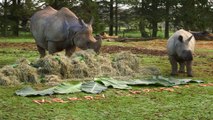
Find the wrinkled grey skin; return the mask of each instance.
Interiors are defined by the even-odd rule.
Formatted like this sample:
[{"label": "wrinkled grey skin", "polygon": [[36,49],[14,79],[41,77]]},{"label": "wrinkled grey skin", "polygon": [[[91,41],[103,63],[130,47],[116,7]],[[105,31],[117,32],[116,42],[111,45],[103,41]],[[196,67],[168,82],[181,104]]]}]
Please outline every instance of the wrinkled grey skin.
[{"label": "wrinkled grey skin", "polygon": [[63,7],[58,11],[49,6],[44,9],[37,12],[31,17],[31,23],[30,25],[31,31],[36,42],[38,50],[40,54],[40,57],[44,57],[46,54],[45,50],[48,50],[49,54],[52,54],[61,51],[65,49],[65,52],[66,56],[71,56],[77,47],[84,50],[87,49],[94,49],[94,51],[98,52],[101,46],[100,41],[98,41],[93,37],[92,32],[92,19],[89,24],[84,23],[84,21],[80,19],[71,11],[67,8]]},{"label": "wrinkled grey skin", "polygon": [[172,69],[171,75],[177,75],[178,71],[178,62],[180,66],[179,68],[179,72],[181,73],[185,73],[185,67],[186,65],[187,75],[190,77],[192,77],[192,66],[193,56],[195,44],[195,40],[194,36],[190,33],[182,29],[177,31],[168,39],[167,46],[167,50],[169,58],[169,59]]}]

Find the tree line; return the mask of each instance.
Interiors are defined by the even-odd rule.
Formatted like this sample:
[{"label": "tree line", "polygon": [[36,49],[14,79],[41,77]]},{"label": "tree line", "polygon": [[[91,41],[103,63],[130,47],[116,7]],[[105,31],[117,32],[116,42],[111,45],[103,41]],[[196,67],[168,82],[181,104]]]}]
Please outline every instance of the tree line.
[{"label": "tree line", "polygon": [[169,32],[172,30],[176,30],[182,28],[187,30],[198,31],[206,31],[213,32],[213,0],[2,0],[0,3],[0,36],[18,36],[21,31],[29,31],[29,20],[32,15],[37,11],[49,5],[58,10],[63,7],[67,7],[75,13],[77,14],[77,16],[83,19],[88,22],[93,16],[95,20],[93,26],[95,33],[99,33],[106,30],[111,35],[118,35],[118,33],[122,31],[122,28],[127,28],[124,30],[139,30],[141,34],[141,37],[156,37],[158,32],[159,31],[163,31],[165,39],[169,37]]}]

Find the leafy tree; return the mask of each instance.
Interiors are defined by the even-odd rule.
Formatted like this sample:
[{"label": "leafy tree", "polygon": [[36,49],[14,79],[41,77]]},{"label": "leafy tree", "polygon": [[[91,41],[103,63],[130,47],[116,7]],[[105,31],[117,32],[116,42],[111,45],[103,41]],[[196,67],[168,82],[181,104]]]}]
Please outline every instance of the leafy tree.
[{"label": "leafy tree", "polygon": [[[67,7],[73,11],[81,18],[88,22],[91,18],[93,16],[95,20],[93,26],[95,33],[104,31],[105,26],[109,26],[109,35],[117,34],[119,30],[119,26],[123,24],[129,29],[130,28],[139,29],[142,37],[148,37],[149,35],[146,30],[151,28],[152,32],[152,37],[156,37],[158,30],[158,23],[162,23],[165,22],[165,30],[164,34],[165,38],[168,38],[171,23],[176,29],[183,28],[189,30],[194,30],[198,31],[211,30],[213,31],[213,0],[130,0],[66,0],[35,0],[37,1],[29,0],[2,0],[0,3],[0,31],[1,35],[6,36],[11,34],[17,36],[19,35],[19,30],[28,30],[28,21],[34,12],[45,7],[49,5],[56,9],[60,9],[62,7]],[[122,8],[125,4],[128,8]]]},{"label": "leafy tree", "polygon": [[110,0],[110,17],[109,30],[109,35],[113,35],[113,31],[114,21],[114,16],[113,7],[114,1],[112,0]]},{"label": "leafy tree", "polygon": [[46,6],[50,6],[58,10],[63,7],[72,8],[74,5],[78,5],[77,4],[82,2],[84,0],[40,0],[40,2],[44,2],[45,7]]},{"label": "leafy tree", "polygon": [[118,35],[118,0],[115,0],[115,35]]},{"label": "leafy tree", "polygon": [[140,32],[143,33],[145,36],[144,24],[141,23],[142,22],[146,20],[151,24],[152,30],[152,37],[156,37],[157,36],[158,26],[158,22],[161,22],[163,18],[162,15],[163,17],[163,12],[164,12],[162,7],[162,3],[163,4],[161,0],[137,0],[139,1],[135,2],[136,4],[135,8],[137,12],[138,12],[142,19],[141,18],[140,23],[139,25],[143,25],[138,27],[143,29],[139,29],[143,31]]},{"label": "leafy tree", "polygon": [[10,22],[8,22],[9,20],[7,13],[8,15],[9,3],[7,0],[5,0],[1,2],[0,7],[1,16],[0,17],[0,23],[1,27],[0,25],[1,33],[1,35],[6,36],[7,36],[8,33],[7,32],[8,23]]},{"label": "leafy tree", "polygon": [[192,30],[200,30],[204,31],[210,27],[208,26],[213,26],[213,11],[211,11],[213,8],[212,9],[213,3],[213,2],[208,2],[208,0],[197,0],[195,1],[196,13],[196,19],[194,25],[195,23],[194,27],[196,27]]},{"label": "leafy tree", "polygon": [[213,12],[211,10],[213,5],[211,1],[207,0],[180,0],[175,7],[174,12],[174,19],[173,24],[179,28],[183,28],[187,30],[191,30],[202,31],[206,30],[210,27],[208,26],[213,26],[212,20],[212,16]]},{"label": "leafy tree", "polygon": [[21,26],[26,29],[27,27],[27,22],[32,14],[35,12],[35,3],[31,0],[5,0],[1,2],[1,8],[3,12],[2,13],[0,19],[1,17],[1,21],[0,22],[2,23],[1,28],[1,34],[4,36],[10,35],[10,32],[8,31],[11,31],[13,36],[17,36],[19,35],[20,27]]},{"label": "leafy tree", "polygon": [[98,5],[95,1],[89,0],[81,0],[83,1],[79,4],[81,5],[76,6],[71,8],[78,16],[87,22],[89,22],[93,16],[94,20],[93,23],[93,29],[95,33],[96,33],[104,31],[104,23],[100,20],[99,13],[100,15],[99,11],[99,7]]}]

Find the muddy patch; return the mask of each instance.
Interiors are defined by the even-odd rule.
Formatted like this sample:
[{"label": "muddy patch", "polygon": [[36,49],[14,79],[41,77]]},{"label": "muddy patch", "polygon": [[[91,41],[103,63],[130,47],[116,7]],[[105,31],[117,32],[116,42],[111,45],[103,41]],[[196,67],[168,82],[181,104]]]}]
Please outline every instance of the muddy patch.
[{"label": "muddy patch", "polygon": [[[166,40],[154,40],[154,41],[136,42],[132,42],[124,43],[125,45],[127,44],[131,46],[132,47],[122,46],[115,46],[117,45],[109,46],[102,46],[101,51],[103,53],[114,53],[124,51],[130,51],[135,54],[146,54],[151,55],[162,56],[166,55]],[[16,43],[4,42],[0,42],[0,48],[14,48],[24,50],[28,50],[37,51],[37,48],[35,43],[26,43],[28,42],[22,43]],[[197,41],[196,46],[196,48],[202,49],[211,50],[213,45],[213,41]]]},{"label": "muddy patch", "polygon": [[166,51],[164,50],[153,50],[145,48],[133,47],[129,47],[113,46],[103,46],[101,49],[102,52],[105,53],[115,53],[125,51],[130,51],[135,54],[146,54],[151,55],[162,56],[166,55]]}]

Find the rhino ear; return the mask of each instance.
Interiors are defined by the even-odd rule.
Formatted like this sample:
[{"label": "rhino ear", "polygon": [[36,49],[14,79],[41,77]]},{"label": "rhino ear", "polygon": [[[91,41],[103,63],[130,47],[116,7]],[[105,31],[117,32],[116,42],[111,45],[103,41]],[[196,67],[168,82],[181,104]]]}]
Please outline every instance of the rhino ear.
[{"label": "rhino ear", "polygon": [[80,24],[83,26],[87,26],[85,22],[80,18],[78,19]]},{"label": "rhino ear", "polygon": [[178,38],[179,41],[182,42],[183,42],[183,36],[181,34]]}]

